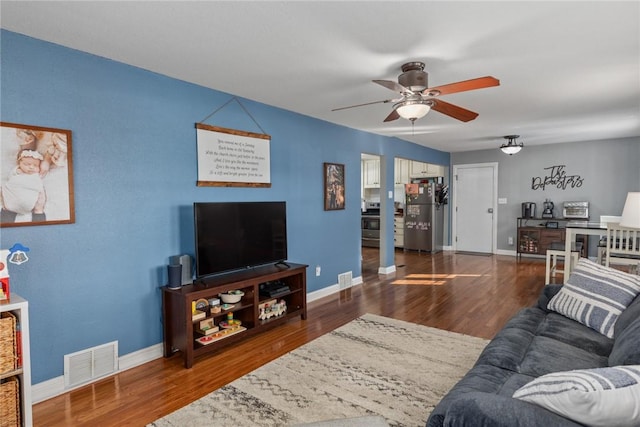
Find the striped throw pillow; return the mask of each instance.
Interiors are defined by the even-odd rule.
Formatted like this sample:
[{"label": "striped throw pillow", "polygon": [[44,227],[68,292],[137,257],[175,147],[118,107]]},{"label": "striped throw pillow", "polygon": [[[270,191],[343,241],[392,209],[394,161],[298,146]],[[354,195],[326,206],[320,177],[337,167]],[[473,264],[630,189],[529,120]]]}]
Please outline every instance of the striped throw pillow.
[{"label": "striped throw pillow", "polygon": [[640,365],[622,366],[570,371],[553,373],[542,376],[523,386],[514,393],[512,397],[538,405],[567,418],[588,426],[640,426]]},{"label": "striped throw pillow", "polygon": [[628,274],[622,271],[600,265],[585,258],[580,259],[565,285],[548,303],[547,308],[585,325],[601,333],[609,338],[613,338],[615,322],[619,316],[640,292],[640,276]]}]

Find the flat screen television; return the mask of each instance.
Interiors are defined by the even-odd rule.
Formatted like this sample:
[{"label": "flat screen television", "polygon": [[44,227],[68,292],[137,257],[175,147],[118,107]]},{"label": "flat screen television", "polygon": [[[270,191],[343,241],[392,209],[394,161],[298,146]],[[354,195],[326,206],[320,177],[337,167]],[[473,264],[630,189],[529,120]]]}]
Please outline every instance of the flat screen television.
[{"label": "flat screen television", "polygon": [[286,205],[284,201],[270,202],[194,202],[195,250],[196,274],[198,278],[274,263],[284,262],[287,258]]}]

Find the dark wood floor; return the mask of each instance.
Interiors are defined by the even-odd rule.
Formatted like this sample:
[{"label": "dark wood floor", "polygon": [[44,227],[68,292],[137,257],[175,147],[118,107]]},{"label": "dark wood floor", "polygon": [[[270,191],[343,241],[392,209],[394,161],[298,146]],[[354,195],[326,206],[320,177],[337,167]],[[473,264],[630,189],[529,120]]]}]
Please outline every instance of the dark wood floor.
[{"label": "dark wood floor", "polygon": [[34,405],[34,426],[143,426],[197,399],[276,358],[366,313],[371,313],[489,339],[521,308],[533,304],[544,284],[544,260],[499,256],[464,255],[447,252],[432,255],[423,253],[396,251],[397,272],[387,276],[378,276],[378,254],[376,249],[363,248],[363,284],[310,303],[307,320],[294,319],[280,327],[249,339],[225,351],[196,359],[193,369],[185,369],[178,354],[168,359],[158,359],[96,383]]}]

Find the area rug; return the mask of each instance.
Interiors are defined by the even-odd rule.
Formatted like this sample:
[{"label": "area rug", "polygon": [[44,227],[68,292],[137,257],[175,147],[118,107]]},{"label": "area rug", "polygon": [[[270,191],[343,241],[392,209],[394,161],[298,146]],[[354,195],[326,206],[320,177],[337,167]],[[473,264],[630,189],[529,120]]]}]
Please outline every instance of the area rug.
[{"label": "area rug", "polygon": [[150,424],[149,427],[258,426],[283,426],[323,420],[377,415],[386,419],[390,426],[423,426],[433,408],[458,380],[471,368],[488,341],[482,339],[370,314],[367,314],[269,363],[183,408]]}]

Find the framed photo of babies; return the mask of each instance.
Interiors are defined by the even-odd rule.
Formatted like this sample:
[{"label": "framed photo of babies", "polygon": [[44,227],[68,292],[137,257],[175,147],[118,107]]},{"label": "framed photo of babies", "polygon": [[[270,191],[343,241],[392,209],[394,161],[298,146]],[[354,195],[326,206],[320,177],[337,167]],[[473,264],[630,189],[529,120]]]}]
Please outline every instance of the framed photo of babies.
[{"label": "framed photo of babies", "polygon": [[1,122],[0,124],[0,227],[64,224],[75,223],[73,190],[72,147],[71,131],[67,130]]}]

